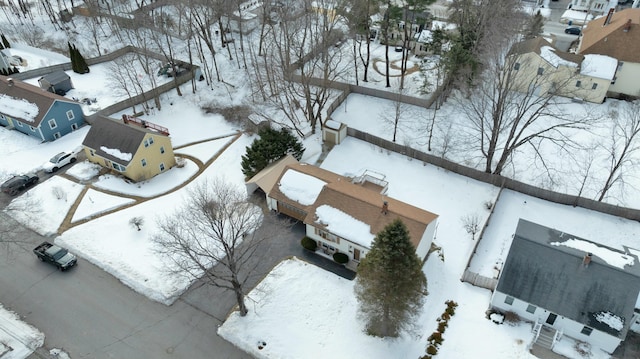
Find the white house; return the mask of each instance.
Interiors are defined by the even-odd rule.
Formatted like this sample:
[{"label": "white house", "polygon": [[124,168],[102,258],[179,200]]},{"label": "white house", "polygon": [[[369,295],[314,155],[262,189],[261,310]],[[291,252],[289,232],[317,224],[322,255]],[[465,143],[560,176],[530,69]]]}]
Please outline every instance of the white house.
[{"label": "white house", "polygon": [[491,300],[491,307],[503,312],[514,312],[522,318],[536,323],[536,333],[545,333],[550,340],[548,344],[551,348],[561,334],[588,343],[611,354],[624,339],[637,318],[634,309],[637,305],[640,288],[640,269],[637,250],[625,247],[625,251],[616,250],[569,234],[521,219],[518,224],[509,252]]},{"label": "white house", "polygon": [[[399,219],[407,226],[413,244],[420,259],[424,260],[429,250],[434,236],[438,216],[432,213],[392,198],[386,195],[386,187],[374,179],[357,181],[314,166],[302,163],[290,163],[284,166],[277,163],[265,170],[272,173],[267,175],[261,172],[256,175],[265,186],[260,188],[266,193],[267,205],[269,209],[285,214],[304,223],[306,227],[306,235],[317,242],[318,249],[328,256],[338,252],[346,254],[350,260],[346,266],[354,270],[370,249],[376,234],[393,221]],[[277,175],[277,181],[265,181],[263,178]],[[288,162],[285,157],[281,162]],[[251,180],[247,183],[257,183]]]}]

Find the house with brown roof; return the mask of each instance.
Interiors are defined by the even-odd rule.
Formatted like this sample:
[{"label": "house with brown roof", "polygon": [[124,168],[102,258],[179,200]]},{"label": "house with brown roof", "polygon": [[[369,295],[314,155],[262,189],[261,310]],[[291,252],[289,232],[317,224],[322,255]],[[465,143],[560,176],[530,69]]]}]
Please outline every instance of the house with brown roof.
[{"label": "house with brown roof", "polygon": [[609,56],[618,60],[618,66],[614,77],[609,88],[610,97],[623,95],[635,97],[640,97],[640,9],[630,8],[611,13],[606,16],[591,21],[583,31],[578,52],[582,55],[596,54]]},{"label": "house with brown roof", "polygon": [[38,87],[6,76],[0,76],[0,125],[21,132],[45,142],[55,140],[77,129],[85,124],[84,114],[79,103],[56,94],[49,92]]},{"label": "house with brown roof", "polygon": [[396,219],[400,219],[407,227],[418,256],[424,261],[430,248],[434,236],[438,215],[387,196],[385,187],[378,181],[361,178],[354,180],[309,164],[294,162],[283,165],[275,165],[265,170],[270,174],[258,173],[259,178],[273,177],[277,179],[261,188],[266,194],[268,208],[303,222],[306,227],[306,235],[316,241],[319,251],[326,255],[332,255],[338,252],[346,254],[349,259],[347,267],[355,270],[370,249],[374,238],[382,229]]},{"label": "house with brown roof", "polygon": [[124,115],[122,120],[116,120],[104,117],[95,120],[85,138],[82,144],[84,148],[87,159],[104,167],[115,171],[136,182],[150,179],[156,175],[166,171],[174,166],[176,162],[168,132],[166,128],[138,119]]},{"label": "house with brown roof", "polygon": [[505,77],[513,90],[538,96],[556,95],[571,98],[575,98],[594,103],[603,103],[617,67],[617,60],[608,56],[591,54],[587,55],[581,55],[560,51],[542,37],[537,37],[516,44],[511,48],[506,61],[505,71],[509,72]]}]

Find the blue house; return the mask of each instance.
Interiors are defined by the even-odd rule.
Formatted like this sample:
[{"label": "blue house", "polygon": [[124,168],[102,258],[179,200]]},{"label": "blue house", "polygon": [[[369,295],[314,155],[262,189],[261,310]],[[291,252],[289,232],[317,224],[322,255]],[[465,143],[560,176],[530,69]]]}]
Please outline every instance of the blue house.
[{"label": "blue house", "polygon": [[47,91],[30,84],[4,76],[0,76],[0,125],[29,135],[44,141],[52,141],[79,128],[85,123],[84,116],[80,104],[74,101]]}]

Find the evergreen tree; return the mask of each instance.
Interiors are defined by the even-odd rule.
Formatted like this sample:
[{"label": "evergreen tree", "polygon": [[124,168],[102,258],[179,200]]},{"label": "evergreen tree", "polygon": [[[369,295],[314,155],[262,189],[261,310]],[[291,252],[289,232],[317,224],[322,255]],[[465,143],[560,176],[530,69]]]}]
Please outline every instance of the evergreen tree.
[{"label": "evergreen tree", "polygon": [[78,70],[78,73],[82,74],[89,73],[90,71],[89,67],[85,59],[77,48],[74,45],[74,49],[76,53],[76,58]]},{"label": "evergreen tree", "polygon": [[72,70],[77,73],[77,68],[76,64],[75,53],[74,49],[70,43],[71,42],[68,42],[69,56],[71,63]]},{"label": "evergreen tree", "polygon": [[525,27],[523,35],[525,40],[531,39],[536,37],[541,34],[543,29],[544,23],[544,18],[538,10],[535,15],[529,19]]},{"label": "evergreen tree", "polygon": [[246,154],[242,156],[242,172],[248,178],[250,178],[273,162],[277,161],[287,154],[290,154],[299,160],[302,156],[305,150],[300,142],[288,130],[284,129],[278,131],[267,127],[258,132],[260,138],[253,141],[252,145],[246,147]]},{"label": "evergreen tree", "polygon": [[413,323],[413,319],[420,309],[426,296],[427,280],[421,269],[422,265],[410,240],[408,229],[401,220],[396,219],[378,233],[369,252],[359,265],[355,292],[360,306],[359,310],[366,322],[366,330],[369,335],[385,337],[397,337],[401,331],[410,329]]},{"label": "evergreen tree", "polygon": [[0,43],[0,50],[5,49],[5,48],[1,42]]},{"label": "evergreen tree", "polygon": [[4,34],[2,34],[0,35],[4,48],[11,48],[9,41],[7,40]]}]

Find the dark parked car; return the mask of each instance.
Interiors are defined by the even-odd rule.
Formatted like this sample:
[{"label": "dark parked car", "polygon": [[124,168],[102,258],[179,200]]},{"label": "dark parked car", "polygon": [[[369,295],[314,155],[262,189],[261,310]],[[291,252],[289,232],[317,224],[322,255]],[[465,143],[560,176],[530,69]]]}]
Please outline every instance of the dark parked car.
[{"label": "dark parked car", "polygon": [[16,195],[17,193],[38,182],[39,178],[36,174],[27,174],[25,175],[21,175],[15,176],[8,180],[3,183],[0,187],[1,191],[12,195]]},{"label": "dark parked car", "polygon": [[76,256],[70,253],[65,249],[46,241],[37,246],[33,251],[36,254],[40,261],[45,261],[50,263],[54,265],[62,271],[64,271],[76,265],[77,264],[77,260]]},{"label": "dark parked car", "polygon": [[581,29],[578,27],[567,27],[564,32],[567,34],[578,35],[582,34],[581,33]]}]

